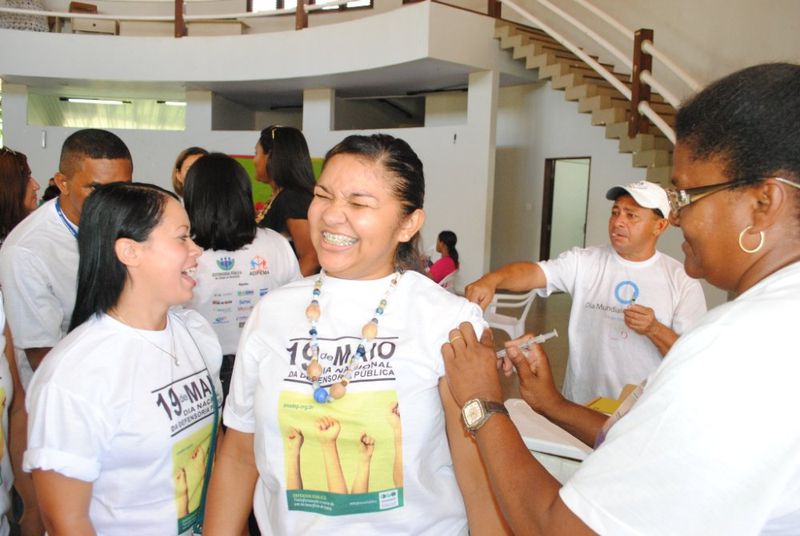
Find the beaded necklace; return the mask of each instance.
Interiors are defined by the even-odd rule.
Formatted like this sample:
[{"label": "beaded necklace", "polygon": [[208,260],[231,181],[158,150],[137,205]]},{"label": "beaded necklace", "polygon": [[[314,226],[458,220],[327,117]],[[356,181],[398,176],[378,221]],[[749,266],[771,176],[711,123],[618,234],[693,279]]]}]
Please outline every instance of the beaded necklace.
[{"label": "beaded necklace", "polygon": [[312,382],[313,397],[316,402],[321,404],[342,398],[346,393],[346,389],[355,371],[366,356],[366,345],[377,336],[379,319],[383,314],[388,302],[388,297],[397,286],[401,273],[397,270],[392,277],[389,287],[375,310],[374,316],[362,328],[362,338],[354,355],[349,360],[345,371],[337,383],[331,384],[330,389],[320,386],[320,378],[324,372],[319,362],[319,350],[317,324],[321,314],[319,299],[324,278],[324,272],[321,272],[315,282],[311,301],[306,310],[306,315],[311,325],[309,332],[312,357],[307,369],[307,375]]}]

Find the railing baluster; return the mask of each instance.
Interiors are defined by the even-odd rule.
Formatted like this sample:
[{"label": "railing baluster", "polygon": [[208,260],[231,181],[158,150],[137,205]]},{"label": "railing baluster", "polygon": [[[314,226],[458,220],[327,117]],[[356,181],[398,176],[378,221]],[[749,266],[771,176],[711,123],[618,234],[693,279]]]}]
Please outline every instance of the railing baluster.
[{"label": "railing baluster", "polygon": [[296,30],[300,30],[308,27],[308,14],[305,9],[306,0],[298,0],[296,10]]},{"label": "railing baluster", "polygon": [[643,71],[652,71],[652,56],[642,50],[642,43],[644,40],[653,41],[653,30],[649,29],[638,29],[634,35],[633,64],[631,79],[631,101],[630,112],[628,122],[628,137],[633,138],[639,133],[647,133],[649,129],[649,121],[639,112],[639,103],[643,101],[649,103],[651,95],[651,87],[641,80],[640,76]]},{"label": "railing baluster", "polygon": [[175,10],[174,31],[174,35],[176,38],[180,38],[186,35],[186,27],[184,19],[184,0],[175,0]]}]

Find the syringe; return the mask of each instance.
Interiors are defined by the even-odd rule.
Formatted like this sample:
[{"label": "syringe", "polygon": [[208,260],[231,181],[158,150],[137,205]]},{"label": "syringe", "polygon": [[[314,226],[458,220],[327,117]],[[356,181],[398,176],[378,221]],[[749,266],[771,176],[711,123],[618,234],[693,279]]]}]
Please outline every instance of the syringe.
[{"label": "syringe", "polygon": [[[536,336],[531,339],[529,339],[518,345],[519,350],[528,350],[532,345],[536,344],[540,344],[550,339],[558,336],[557,330],[554,329],[550,332],[544,333]],[[496,353],[498,359],[505,358],[507,354],[506,349],[502,349]]]}]

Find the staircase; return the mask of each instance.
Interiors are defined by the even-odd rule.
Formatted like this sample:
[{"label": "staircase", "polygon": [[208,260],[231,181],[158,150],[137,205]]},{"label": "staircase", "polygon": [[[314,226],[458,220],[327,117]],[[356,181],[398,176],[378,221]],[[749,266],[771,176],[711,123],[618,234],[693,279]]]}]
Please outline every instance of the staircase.
[{"label": "staircase", "polygon": [[[550,79],[552,88],[565,91],[565,100],[578,102],[578,112],[592,114],[592,125],[605,126],[605,138],[619,139],[619,152],[632,154],[632,163],[634,167],[646,168],[646,179],[666,186],[670,183],[673,144],[652,124],[648,134],[639,134],[632,138],[628,136],[628,121],[630,101],[589,66],[543,31],[505,21],[497,20],[494,37],[499,39],[501,48],[512,49],[513,59],[525,59],[527,69],[538,69],[539,80]],[[667,124],[674,128],[675,109],[659,95],[653,92],[650,101],[651,106],[664,120]],[[626,85],[631,84],[629,75],[614,72],[610,64],[602,64]]]}]

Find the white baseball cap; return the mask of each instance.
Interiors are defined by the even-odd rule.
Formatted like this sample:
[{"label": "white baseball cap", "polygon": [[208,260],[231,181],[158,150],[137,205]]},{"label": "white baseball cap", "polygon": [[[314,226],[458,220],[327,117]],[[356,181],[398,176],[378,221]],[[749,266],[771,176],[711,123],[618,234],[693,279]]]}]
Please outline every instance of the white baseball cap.
[{"label": "white baseball cap", "polygon": [[665,218],[669,217],[670,211],[670,204],[665,190],[657,184],[643,180],[623,186],[621,185],[613,187],[607,191],[606,198],[610,200],[615,200],[620,196],[624,194],[630,195],[639,205],[645,208],[658,209]]}]

